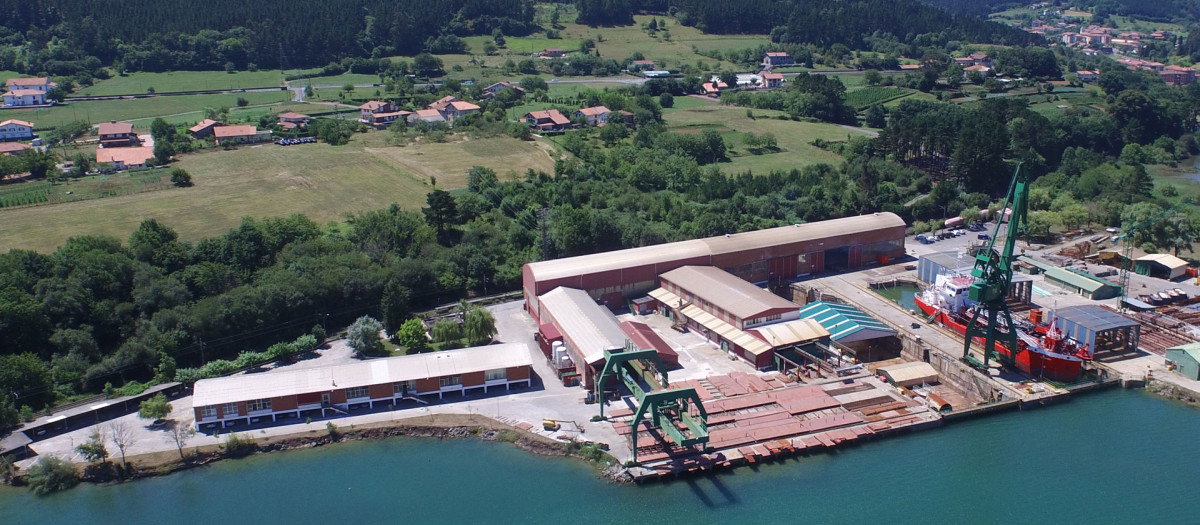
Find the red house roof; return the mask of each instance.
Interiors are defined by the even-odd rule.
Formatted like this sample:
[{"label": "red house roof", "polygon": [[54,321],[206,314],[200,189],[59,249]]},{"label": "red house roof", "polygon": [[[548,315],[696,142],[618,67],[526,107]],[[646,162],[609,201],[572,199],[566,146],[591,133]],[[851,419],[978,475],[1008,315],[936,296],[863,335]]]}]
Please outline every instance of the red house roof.
[{"label": "red house roof", "polygon": [[218,138],[228,138],[244,136],[252,136],[257,134],[257,128],[253,125],[237,125],[235,126],[222,126],[214,129],[214,135]]},{"label": "red house roof", "polygon": [[531,117],[538,121],[545,120],[549,120],[553,123],[559,125],[566,125],[570,123],[570,120],[564,115],[556,109],[547,109],[549,110],[534,111],[527,114],[527,116]]},{"label": "red house roof", "polygon": [[30,128],[35,127],[33,123],[25,121],[13,119],[9,119],[2,122],[0,122],[0,126],[12,125],[12,124],[25,126]]},{"label": "red house roof", "polygon": [[129,122],[123,122],[111,121],[113,122],[100,123],[98,126],[98,135],[118,135],[133,134],[133,125]]}]

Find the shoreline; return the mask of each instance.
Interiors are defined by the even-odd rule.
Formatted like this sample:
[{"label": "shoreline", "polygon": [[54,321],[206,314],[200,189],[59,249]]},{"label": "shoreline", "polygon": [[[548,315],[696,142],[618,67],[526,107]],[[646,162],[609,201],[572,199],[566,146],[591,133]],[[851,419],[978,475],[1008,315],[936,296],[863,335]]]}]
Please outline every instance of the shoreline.
[{"label": "shoreline", "polygon": [[[253,444],[244,450],[227,451],[224,443],[182,448],[187,460],[181,460],[177,449],[126,456],[125,462],[131,467],[131,474],[122,480],[110,475],[96,475],[94,467],[104,464],[75,463],[77,471],[81,473],[80,482],[97,484],[130,482],[197,468],[219,461],[245,458],[253,455],[334,445],[338,443],[383,439],[395,437],[454,439],[474,438],[486,441],[505,442],[538,456],[570,458],[588,463],[603,480],[618,483],[633,483],[633,478],[617,460],[598,447],[550,439],[477,414],[439,414],[358,425],[324,427],[257,439],[250,433],[231,432],[223,436],[236,435]],[[121,462],[120,455],[110,455],[107,462],[114,467]],[[24,485],[15,481],[28,475],[28,471],[21,471],[11,486],[15,488]]]}]

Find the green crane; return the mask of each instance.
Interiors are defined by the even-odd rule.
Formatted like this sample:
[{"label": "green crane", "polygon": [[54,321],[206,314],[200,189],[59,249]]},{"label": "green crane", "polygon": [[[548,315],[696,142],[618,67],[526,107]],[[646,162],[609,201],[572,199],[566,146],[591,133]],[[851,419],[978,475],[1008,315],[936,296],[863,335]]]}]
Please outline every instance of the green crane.
[{"label": "green crane", "polygon": [[[655,350],[637,350],[628,340],[624,351],[604,351],[605,365],[595,379],[596,395],[600,405],[600,417],[604,418],[604,385],[610,377],[618,376],[639,402],[631,423],[632,454],[635,461],[638,453],[637,437],[643,421],[649,421],[650,427],[657,429],[681,447],[704,446],[708,443],[707,414],[700,397],[694,388],[670,388],[666,372]],[[682,425],[682,429],[677,426],[677,422]]]},{"label": "green crane", "polygon": [[[963,359],[971,363],[970,346],[976,336],[984,339],[982,367],[986,368],[990,356],[995,350],[995,342],[1004,342],[1014,357],[1017,347],[1017,337],[1007,302],[1013,275],[1014,250],[1017,237],[1025,233],[1027,229],[1028,194],[1029,185],[1028,174],[1019,163],[1016,167],[1004,205],[1012,210],[1008,223],[1002,251],[996,252],[996,243],[1003,226],[1003,217],[997,220],[997,225],[985,251],[978,252],[972,275],[976,279],[969,288],[968,297],[978,304],[966,329]],[[983,311],[987,312],[987,327],[981,327],[978,322]],[[999,326],[1004,326],[1005,330],[1001,331]]]}]

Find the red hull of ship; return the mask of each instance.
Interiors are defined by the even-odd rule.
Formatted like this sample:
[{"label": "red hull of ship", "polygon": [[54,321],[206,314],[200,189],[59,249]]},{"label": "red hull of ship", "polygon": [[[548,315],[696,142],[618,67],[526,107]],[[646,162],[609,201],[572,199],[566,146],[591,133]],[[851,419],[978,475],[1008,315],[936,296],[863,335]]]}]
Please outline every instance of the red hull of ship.
[{"label": "red hull of ship", "polygon": [[[1077,381],[1082,371],[1082,360],[1070,356],[1026,348],[1022,348],[1014,359],[1010,350],[1001,343],[997,342],[995,346],[996,350],[1004,358],[1014,363],[1019,370],[1034,377],[1043,377],[1052,381],[1068,383]],[[919,295],[914,298],[917,305],[926,315],[935,316],[934,321],[941,325],[952,329],[964,337],[966,333],[966,325],[931,305],[924,303]],[[983,338],[974,337],[976,343],[983,345]]]}]

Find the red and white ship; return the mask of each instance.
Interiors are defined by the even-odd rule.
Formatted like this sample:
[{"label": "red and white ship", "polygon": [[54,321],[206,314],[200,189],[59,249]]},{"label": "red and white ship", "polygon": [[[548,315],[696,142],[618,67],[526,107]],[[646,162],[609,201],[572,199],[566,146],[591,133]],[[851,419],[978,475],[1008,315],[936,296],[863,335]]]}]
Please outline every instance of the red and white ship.
[{"label": "red and white ship", "polygon": [[[1049,324],[1039,324],[1040,319],[1028,321],[1014,320],[1018,336],[1016,354],[1002,343],[996,342],[995,348],[1005,362],[1015,365],[1017,369],[1033,377],[1042,377],[1054,381],[1069,383],[1077,381],[1082,371],[1083,361],[1092,359],[1088,347],[1066,337],[1057,327],[1057,319],[1053,318]],[[975,279],[968,275],[938,275],[933,286],[914,297],[916,305],[937,324],[952,329],[964,337],[976,303],[968,298],[969,288]],[[982,345],[985,341],[980,337],[975,337],[975,342]]]}]

